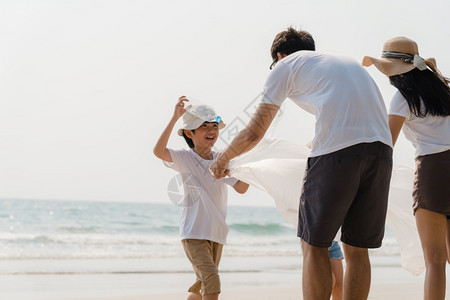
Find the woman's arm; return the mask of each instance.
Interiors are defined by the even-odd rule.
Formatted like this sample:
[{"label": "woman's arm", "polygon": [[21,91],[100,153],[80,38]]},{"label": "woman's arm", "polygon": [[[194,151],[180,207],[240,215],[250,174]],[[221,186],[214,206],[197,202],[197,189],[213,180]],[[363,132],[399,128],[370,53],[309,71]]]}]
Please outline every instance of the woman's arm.
[{"label": "woman's arm", "polygon": [[179,97],[179,99],[175,107],[174,113],[171,119],[158,140],[153,150],[154,155],[163,160],[169,162],[173,162],[172,158],[168,149],[167,150],[167,145],[169,138],[174,126],[179,118],[184,114],[186,110],[184,108],[184,102],[188,101],[185,96]]},{"label": "woman's arm", "polygon": [[388,121],[391,133],[393,145],[395,145],[396,142],[398,138],[400,131],[405,120],[405,117],[400,116],[396,115],[389,115],[388,117]]}]

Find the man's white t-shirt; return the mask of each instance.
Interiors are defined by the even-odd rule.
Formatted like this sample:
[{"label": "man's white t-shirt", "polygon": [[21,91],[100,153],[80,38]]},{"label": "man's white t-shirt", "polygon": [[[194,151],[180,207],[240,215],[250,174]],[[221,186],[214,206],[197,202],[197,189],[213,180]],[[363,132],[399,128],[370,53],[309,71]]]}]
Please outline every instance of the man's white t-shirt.
[{"label": "man's white t-shirt", "polygon": [[392,140],[388,125],[386,108],[380,92],[376,84],[365,69],[357,62],[350,58],[324,54],[313,51],[298,51],[286,57],[279,61],[269,75],[263,89],[262,102],[281,106],[285,99],[289,98],[296,104],[316,117],[315,136],[312,145],[311,157],[327,154],[359,143],[379,141],[392,147]]},{"label": "man's white t-shirt", "polygon": [[233,186],[239,180],[231,177],[217,179],[211,174],[210,169],[217,157],[217,153],[213,152],[213,160],[205,160],[192,150],[175,150],[169,149],[173,162],[163,162],[166,166],[179,172],[182,178],[184,191],[184,197],[182,201],[183,210],[180,223],[180,234],[182,239],[198,239],[214,241],[221,244],[225,244],[227,235],[229,230],[226,222],[228,190],[226,184]]},{"label": "man's white t-shirt", "polygon": [[407,102],[403,95],[398,90],[393,97],[390,106],[389,115],[397,115],[405,118],[402,128],[406,138],[411,141],[416,150],[415,155],[416,157],[424,155],[432,154],[446,151],[450,149],[450,117],[436,116],[416,117],[410,110]]}]

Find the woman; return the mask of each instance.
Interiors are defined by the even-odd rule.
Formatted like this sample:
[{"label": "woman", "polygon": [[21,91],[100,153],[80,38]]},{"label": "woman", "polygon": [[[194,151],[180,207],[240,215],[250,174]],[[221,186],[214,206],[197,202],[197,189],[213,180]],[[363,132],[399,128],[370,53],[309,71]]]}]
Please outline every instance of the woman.
[{"label": "woman", "polygon": [[447,249],[450,249],[450,100],[449,79],[443,77],[437,68],[434,59],[424,59],[419,56],[417,44],[412,40],[405,37],[396,37],[385,42],[381,59],[366,56],[363,60],[363,66],[369,66],[373,64],[384,74],[389,77],[391,84],[398,89],[391,102],[389,113],[389,124],[394,145],[402,128],[407,139],[411,141],[416,150],[416,166],[413,193],[413,207],[426,265],[426,272],[424,292],[424,299],[445,299],[446,277],[445,271],[447,256]]}]

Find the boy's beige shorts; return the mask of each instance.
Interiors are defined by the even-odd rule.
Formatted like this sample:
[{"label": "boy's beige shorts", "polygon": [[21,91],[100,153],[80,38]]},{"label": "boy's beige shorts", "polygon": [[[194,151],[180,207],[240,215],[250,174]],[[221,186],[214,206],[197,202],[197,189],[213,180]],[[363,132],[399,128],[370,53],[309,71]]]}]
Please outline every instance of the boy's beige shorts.
[{"label": "boy's beige shorts", "polygon": [[218,267],[222,254],[223,245],[209,240],[185,239],[182,242],[185,252],[192,265],[197,278],[196,282],[187,291],[201,295],[220,293],[220,279],[218,273]]}]

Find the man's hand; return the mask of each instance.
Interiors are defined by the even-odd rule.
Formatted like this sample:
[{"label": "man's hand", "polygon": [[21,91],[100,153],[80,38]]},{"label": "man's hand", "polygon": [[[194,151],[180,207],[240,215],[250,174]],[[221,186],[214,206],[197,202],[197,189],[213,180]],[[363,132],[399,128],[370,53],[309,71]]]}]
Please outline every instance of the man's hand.
[{"label": "man's hand", "polygon": [[215,163],[211,166],[211,170],[213,173],[216,179],[218,179],[229,175],[229,169],[227,169],[228,163],[228,162],[220,153],[217,158]]},{"label": "man's hand", "polygon": [[273,104],[261,103],[258,106],[250,121],[244,129],[240,131],[230,144],[219,154],[215,163],[211,168],[212,171],[217,179],[227,176],[229,173],[228,166],[228,162],[242,154],[247,152],[255,147],[263,137],[276,115],[279,109],[279,106]]}]

